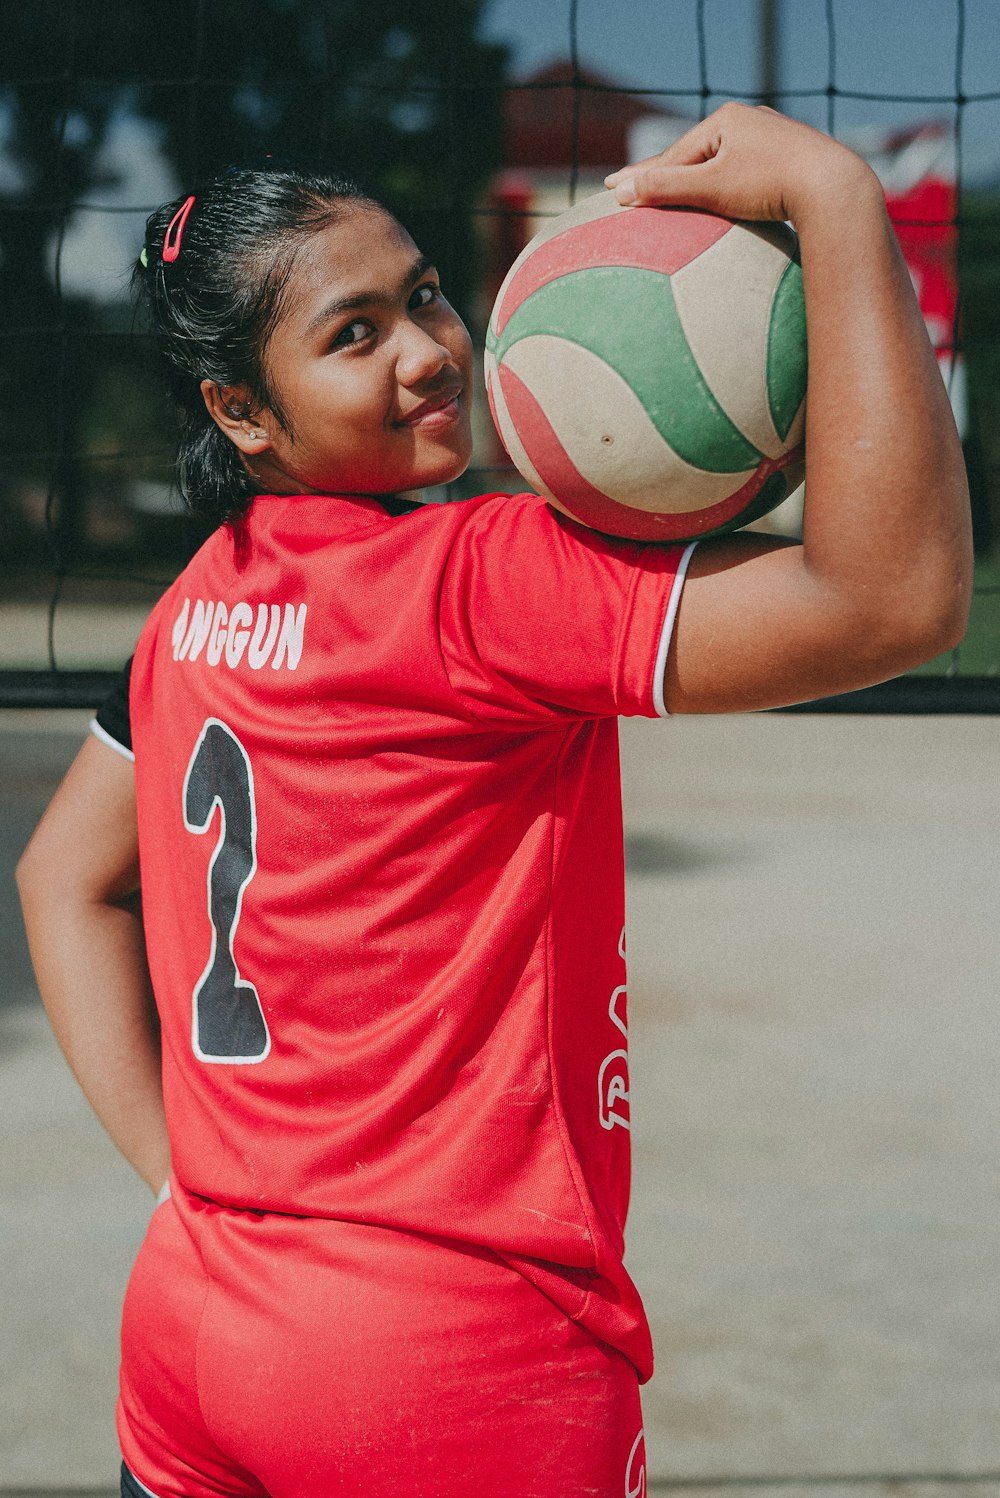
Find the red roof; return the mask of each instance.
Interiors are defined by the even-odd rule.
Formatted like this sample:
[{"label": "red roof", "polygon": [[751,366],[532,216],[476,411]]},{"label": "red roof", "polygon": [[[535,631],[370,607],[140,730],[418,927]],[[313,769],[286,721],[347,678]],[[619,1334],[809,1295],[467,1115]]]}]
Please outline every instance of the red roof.
[{"label": "red roof", "polygon": [[629,131],[637,119],[653,114],[669,114],[656,106],[648,96],[630,94],[622,86],[590,70],[580,68],[575,76],[578,87],[574,89],[574,70],[570,61],[557,61],[508,89],[505,98],[505,165],[524,168],[569,167],[573,159],[574,95],[579,99],[577,163],[582,167],[610,168],[627,162]]}]

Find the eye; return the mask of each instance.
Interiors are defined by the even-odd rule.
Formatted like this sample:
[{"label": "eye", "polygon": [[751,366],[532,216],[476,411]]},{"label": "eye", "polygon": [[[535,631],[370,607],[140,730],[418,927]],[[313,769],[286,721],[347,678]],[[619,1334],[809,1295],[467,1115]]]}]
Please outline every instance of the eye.
[{"label": "eye", "polygon": [[410,306],[412,310],[418,310],[430,306],[440,298],[440,287],[435,283],[428,282],[418,287],[413,294],[410,300]]},{"label": "eye", "polygon": [[332,340],[331,347],[334,348],[354,346],[364,340],[372,330],[372,326],[366,319],[356,319],[344,327]]}]

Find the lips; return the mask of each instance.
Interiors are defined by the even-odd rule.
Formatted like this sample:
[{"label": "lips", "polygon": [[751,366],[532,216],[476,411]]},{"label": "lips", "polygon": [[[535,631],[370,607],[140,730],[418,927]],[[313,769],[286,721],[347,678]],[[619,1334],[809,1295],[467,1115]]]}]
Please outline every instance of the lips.
[{"label": "lips", "polygon": [[456,403],[464,388],[463,382],[457,381],[447,385],[398,420],[397,425],[406,426],[417,425],[432,417],[439,416],[443,422],[458,413],[447,409]]}]

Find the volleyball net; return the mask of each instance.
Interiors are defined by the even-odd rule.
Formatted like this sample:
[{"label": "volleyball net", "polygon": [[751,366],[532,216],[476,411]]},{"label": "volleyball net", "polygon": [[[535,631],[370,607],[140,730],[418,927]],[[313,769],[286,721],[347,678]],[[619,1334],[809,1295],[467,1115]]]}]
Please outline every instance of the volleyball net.
[{"label": "volleyball net", "polygon": [[[129,654],[146,612],[202,539],[182,508],[173,477],[174,434],[145,335],[134,326],[127,285],[149,211],[233,158],[292,153],[326,156],[371,179],[427,250],[480,346],[493,296],[510,261],[545,219],[601,185],[605,172],[661,147],[727,97],[765,101],[820,125],[864,152],[880,174],[962,431],[972,490],[977,569],[972,621],[963,645],[913,674],[865,692],[809,705],[809,711],[997,712],[1000,702],[1000,172],[966,170],[985,113],[1000,102],[981,66],[977,0],[952,0],[944,57],[940,32],[911,37],[910,64],[895,92],[852,87],[843,0],[818,0],[811,6],[756,0],[737,6],[690,0],[665,6],[677,47],[661,78],[653,49],[642,79],[606,46],[596,61],[586,0],[559,0],[536,23],[551,30],[550,57],[537,66],[520,58],[517,7],[502,0],[366,0],[255,0],[159,0],[156,6],[111,7],[96,0],[41,0],[9,10],[0,70],[0,410],[5,450],[0,557],[0,706],[94,706]],[[473,468],[438,501],[491,489],[522,489],[479,400]],[[737,9],[751,19],[760,59],[753,87],[732,76],[727,36]],[[948,88],[912,89],[913,53],[935,51],[933,75]],[[801,518],[794,501],[769,524],[793,530]]]}]

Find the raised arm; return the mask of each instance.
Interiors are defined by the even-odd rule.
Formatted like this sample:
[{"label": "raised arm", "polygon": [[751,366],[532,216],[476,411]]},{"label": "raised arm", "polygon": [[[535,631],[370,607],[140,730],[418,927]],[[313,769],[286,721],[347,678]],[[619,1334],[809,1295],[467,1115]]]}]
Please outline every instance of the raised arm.
[{"label": "raised arm", "polygon": [[806,511],[802,545],[751,535],[701,543],[692,559],[665,674],[664,699],[671,712],[716,712],[770,707],[861,687],[897,674],[957,644],[965,630],[971,592],[972,559],[968,493],[960,444],[944,386],[876,176],[858,157],[827,136],[764,108],[727,104],[659,156],[614,174],[607,181],[622,202],[687,205],[747,220],[791,220],[800,238],[810,359],[806,423]]},{"label": "raised arm", "polygon": [[115,1144],[155,1193],[168,1177],[170,1162],[160,1076],[159,1034],[152,998],[138,898],[138,846],[133,768],[130,762],[93,737],[85,743],[40,822],[17,868],[17,880],[38,986],[57,1039],[85,1095]]}]

